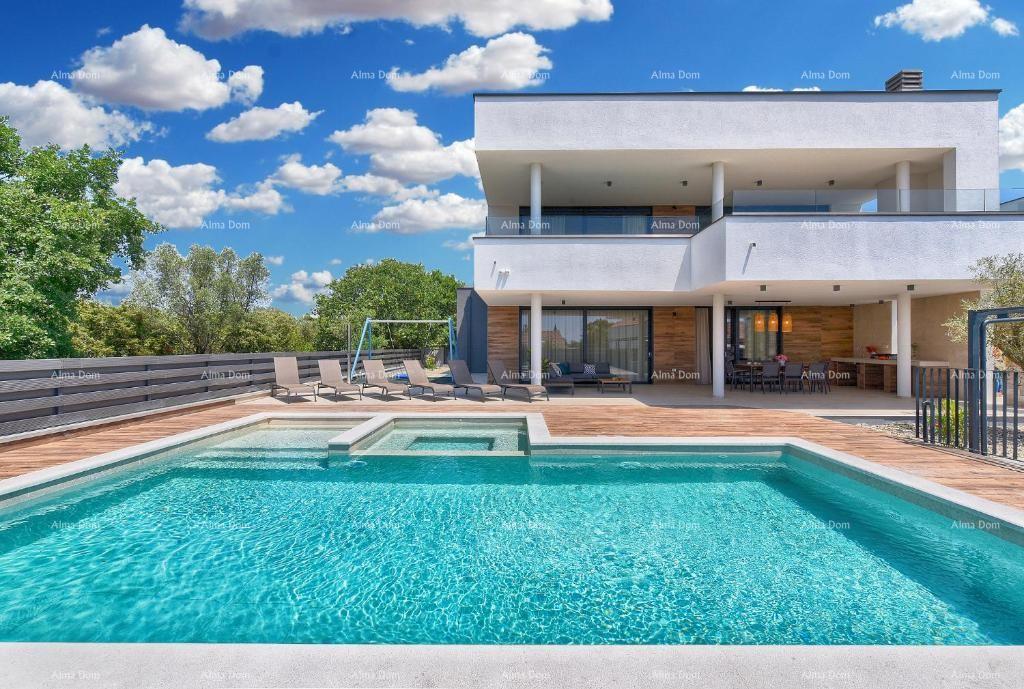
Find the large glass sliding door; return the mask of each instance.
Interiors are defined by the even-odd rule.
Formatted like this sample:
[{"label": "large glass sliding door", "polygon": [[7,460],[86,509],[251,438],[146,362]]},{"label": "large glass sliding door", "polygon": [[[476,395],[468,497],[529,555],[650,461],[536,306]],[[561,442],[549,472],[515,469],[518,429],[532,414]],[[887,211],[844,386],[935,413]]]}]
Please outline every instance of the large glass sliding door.
[{"label": "large glass sliding door", "polygon": [[[543,311],[542,334],[543,352],[542,356],[545,366],[549,362],[609,364],[611,373],[640,382],[647,382],[650,378],[650,309],[545,309]],[[530,366],[530,309],[523,309],[520,313],[520,369],[526,371]]]},{"label": "large glass sliding door", "polygon": [[727,357],[735,361],[764,361],[772,359],[781,352],[780,314],[778,308],[729,308],[726,314],[726,337]]}]

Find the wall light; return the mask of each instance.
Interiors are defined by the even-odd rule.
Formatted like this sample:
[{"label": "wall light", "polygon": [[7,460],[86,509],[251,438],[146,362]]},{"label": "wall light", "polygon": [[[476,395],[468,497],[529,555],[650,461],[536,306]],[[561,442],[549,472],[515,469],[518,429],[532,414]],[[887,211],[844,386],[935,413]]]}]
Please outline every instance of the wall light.
[{"label": "wall light", "polygon": [[767,285],[765,284],[761,284],[759,288],[761,292],[766,292],[767,290]]},{"label": "wall light", "polygon": [[834,292],[839,292],[841,288],[841,286],[837,284],[835,284],[832,289],[833,289]]}]

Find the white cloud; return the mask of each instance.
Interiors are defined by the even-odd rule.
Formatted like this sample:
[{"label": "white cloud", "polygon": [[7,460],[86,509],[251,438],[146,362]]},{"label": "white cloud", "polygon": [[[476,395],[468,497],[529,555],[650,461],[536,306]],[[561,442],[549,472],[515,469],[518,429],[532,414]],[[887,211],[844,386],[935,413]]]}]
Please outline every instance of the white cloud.
[{"label": "white cloud", "polygon": [[275,215],[281,211],[287,209],[283,196],[273,187],[273,183],[268,179],[256,185],[253,191],[246,194],[240,194],[228,195],[223,202],[224,207],[234,210],[257,212],[269,215]]},{"label": "white cloud", "polygon": [[543,54],[549,51],[537,43],[532,35],[517,32],[504,35],[489,41],[484,47],[472,46],[460,53],[449,56],[441,67],[433,67],[419,74],[394,71],[388,76],[388,83],[394,90],[404,92],[421,92],[434,88],[453,95],[481,89],[499,90],[503,89],[514,90],[543,83],[544,76],[541,72],[552,68],[552,61]]},{"label": "white cloud", "polygon": [[279,285],[271,291],[272,298],[287,302],[296,302],[308,304],[312,303],[316,294],[327,292],[326,287],[334,278],[329,270],[316,271],[311,274],[305,270],[298,270],[291,275],[289,283]]},{"label": "white cloud", "polygon": [[1006,37],[1019,35],[1019,31],[1016,24],[1008,20],[996,17],[991,21],[990,26],[998,35]]},{"label": "white cloud", "polygon": [[466,252],[472,250],[473,246],[472,237],[484,236],[485,233],[481,231],[469,235],[464,241],[452,240],[445,240],[442,245],[446,248],[461,252]]},{"label": "white cloud", "polygon": [[472,139],[457,141],[445,146],[441,144],[439,135],[417,122],[417,113],[388,107],[367,111],[365,122],[345,130],[337,130],[328,139],[348,152],[370,155],[371,171],[375,174],[405,182],[434,183],[459,175],[479,177]]},{"label": "white cloud", "polygon": [[265,259],[268,264],[276,266],[280,266],[283,265],[285,256],[281,255],[282,256],[266,256]]},{"label": "white cloud", "polygon": [[487,203],[481,199],[468,199],[453,193],[448,193],[435,198],[423,199],[409,199],[397,205],[384,207],[374,216],[372,224],[364,229],[370,232],[389,231],[401,234],[409,234],[439,230],[480,227],[484,224],[487,211]]},{"label": "white cloud", "polygon": [[407,0],[258,0],[185,0],[182,27],[210,39],[221,39],[252,30],[266,30],[290,36],[320,32],[329,27],[337,27],[363,21],[392,20],[406,21],[418,27],[431,26],[447,28],[451,21],[460,21],[470,33],[480,36],[495,36],[520,25],[536,30],[569,28],[581,21],[604,21],[609,19],[613,10],[611,0],[450,0],[411,1]]},{"label": "white cloud", "polygon": [[209,215],[221,209],[234,210],[246,210],[275,215],[284,208],[283,197],[265,182],[260,183],[252,194],[232,193],[215,187],[220,181],[215,167],[204,163],[198,163],[173,166],[163,159],[153,159],[146,163],[141,156],[124,160],[119,170],[115,191],[121,196],[135,199],[140,210],[155,221],[171,228],[200,228]]},{"label": "white cloud", "polygon": [[233,95],[244,102],[254,99],[262,89],[262,68],[250,65],[226,80],[222,79],[221,64],[215,59],[206,59],[204,55],[190,47],[168,38],[162,28],[143,25],[138,31],[124,36],[108,47],[93,47],[81,56],[80,78],[74,80],[74,88],[106,102],[136,106],[148,110],[182,111],[186,109],[203,110],[224,105]]},{"label": "white cloud", "polygon": [[1008,20],[991,16],[991,7],[984,5],[978,0],[912,0],[912,2],[900,6],[889,12],[875,17],[874,26],[889,28],[898,27],[909,33],[919,35],[926,41],[938,41],[963,35],[968,29],[980,25],[989,25],[991,29],[1001,36],[1018,36],[1017,26]]},{"label": "white cloud", "polygon": [[237,101],[247,106],[251,106],[259,97],[262,93],[264,71],[262,67],[254,65],[250,65],[239,71],[228,75],[227,83],[230,90],[232,99]]},{"label": "white cloud", "polygon": [[217,125],[206,135],[207,139],[223,143],[247,141],[260,141],[274,138],[285,132],[300,131],[310,124],[323,111],[308,112],[299,101],[291,103],[284,103],[277,107],[271,109],[260,107],[253,108],[223,123]]},{"label": "white cloud", "polygon": [[341,265],[343,261],[339,258],[332,258],[329,262],[330,265]]},{"label": "white cloud", "polygon": [[18,85],[10,82],[0,84],[0,113],[9,115],[13,126],[17,128],[26,147],[53,143],[65,149],[78,147],[87,144],[94,148],[120,147],[139,139],[154,128],[150,123],[136,121],[119,111],[108,111],[53,81],[41,80],[31,86]]},{"label": "white cloud", "polygon": [[1024,103],[1009,111],[1000,119],[999,126],[1000,150],[1000,167],[1004,170],[1015,169],[1024,170]]},{"label": "white cloud", "polygon": [[818,86],[813,86],[811,87],[797,87],[792,89],[792,91],[797,92],[818,92],[822,89]]},{"label": "white cloud", "polygon": [[322,165],[303,165],[300,154],[294,154],[286,157],[282,164],[270,179],[276,184],[314,195],[326,195],[339,191],[338,180],[342,173],[340,169],[329,162]]},{"label": "white cloud", "polygon": [[341,181],[341,187],[344,191],[379,196],[386,196],[395,201],[402,201],[413,198],[436,197],[440,192],[428,188],[424,185],[407,186],[395,179],[369,174],[361,175],[347,175]]}]

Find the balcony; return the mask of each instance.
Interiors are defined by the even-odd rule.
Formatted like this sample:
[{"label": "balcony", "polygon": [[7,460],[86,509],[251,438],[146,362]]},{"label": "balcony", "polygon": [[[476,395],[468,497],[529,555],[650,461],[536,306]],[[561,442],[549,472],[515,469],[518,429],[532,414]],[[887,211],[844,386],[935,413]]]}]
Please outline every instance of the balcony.
[{"label": "balcony", "polygon": [[530,216],[487,216],[485,235],[490,236],[541,235],[547,236],[580,235],[667,235],[692,236],[710,223],[710,215],[654,215],[637,213],[612,215],[544,215],[539,222],[531,221]]},{"label": "balcony", "polygon": [[933,213],[1021,212],[1021,200],[1024,195],[1024,189],[1017,188],[995,189],[908,189],[839,189],[835,188],[803,190],[757,188],[759,189],[733,190],[724,200],[725,214],[756,213],[823,213],[848,214]]},{"label": "balcony", "polygon": [[796,215],[805,214],[866,215],[926,214],[935,215],[991,213],[1024,213],[1024,188],[943,190],[939,189],[757,189],[733,190],[715,206],[683,206],[697,209],[697,214],[667,215],[641,212],[613,214],[545,214],[539,222],[532,221],[528,215],[510,216],[495,215],[486,217],[485,236],[615,236],[668,235],[686,237],[694,236],[712,224],[713,207],[725,215],[778,214]]}]

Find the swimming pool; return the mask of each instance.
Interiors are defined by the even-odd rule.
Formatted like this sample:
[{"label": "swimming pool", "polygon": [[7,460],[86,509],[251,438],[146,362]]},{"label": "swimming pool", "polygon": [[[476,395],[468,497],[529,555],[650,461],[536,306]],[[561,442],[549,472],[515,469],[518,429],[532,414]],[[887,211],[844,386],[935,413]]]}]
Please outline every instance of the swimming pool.
[{"label": "swimming pool", "polygon": [[803,453],[788,450],[667,452],[661,449],[557,452],[529,456],[361,454],[343,462],[330,461],[325,441],[336,429],[262,427],[178,448],[153,461],[0,512],[0,641],[473,644],[1018,644],[1024,642],[1024,560],[1020,546],[993,522],[938,512],[837,471]]}]

